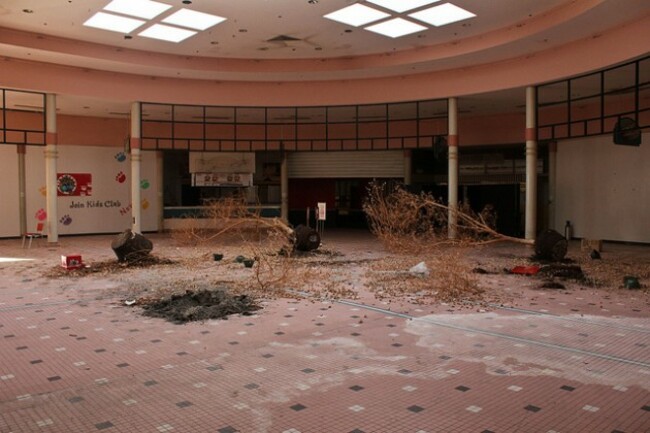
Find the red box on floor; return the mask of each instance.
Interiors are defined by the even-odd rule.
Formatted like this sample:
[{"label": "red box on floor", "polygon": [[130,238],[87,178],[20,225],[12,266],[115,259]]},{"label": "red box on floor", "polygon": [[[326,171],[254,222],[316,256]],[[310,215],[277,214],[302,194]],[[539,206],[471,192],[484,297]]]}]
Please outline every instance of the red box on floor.
[{"label": "red box on floor", "polygon": [[80,255],[69,255],[65,256],[61,256],[61,266],[66,269],[78,269],[83,267],[82,256]]}]

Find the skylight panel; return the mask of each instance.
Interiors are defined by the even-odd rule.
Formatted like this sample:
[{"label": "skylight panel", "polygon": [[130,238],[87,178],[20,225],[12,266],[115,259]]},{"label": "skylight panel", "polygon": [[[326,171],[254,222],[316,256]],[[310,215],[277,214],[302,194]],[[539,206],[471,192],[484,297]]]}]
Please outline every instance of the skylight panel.
[{"label": "skylight panel", "polygon": [[377,5],[396,12],[400,13],[414,9],[440,1],[441,0],[368,0],[368,1]]},{"label": "skylight panel", "polygon": [[112,0],[104,9],[104,10],[123,14],[145,19],[151,19],[171,8],[171,5],[149,0]]},{"label": "skylight panel", "polygon": [[416,19],[434,26],[438,27],[456,22],[475,17],[475,14],[450,3],[441,5],[410,14],[409,16]]},{"label": "skylight panel", "polygon": [[101,12],[98,12],[82,24],[85,26],[111,31],[127,34],[131,32],[145,23],[145,21]]},{"label": "skylight panel", "polygon": [[401,18],[395,18],[390,20],[367,27],[364,29],[377,33],[393,38],[399,37],[426,30],[427,28],[423,26]]},{"label": "skylight panel", "polygon": [[162,20],[162,22],[167,23],[202,31],[207,29],[226,20],[226,18],[192,10],[186,9],[180,9],[180,10]]},{"label": "skylight panel", "polygon": [[195,31],[159,24],[155,24],[139,33],[139,36],[178,43],[198,33]]},{"label": "skylight panel", "polygon": [[364,25],[390,16],[389,14],[357,3],[326,15],[323,17],[356,27]]}]

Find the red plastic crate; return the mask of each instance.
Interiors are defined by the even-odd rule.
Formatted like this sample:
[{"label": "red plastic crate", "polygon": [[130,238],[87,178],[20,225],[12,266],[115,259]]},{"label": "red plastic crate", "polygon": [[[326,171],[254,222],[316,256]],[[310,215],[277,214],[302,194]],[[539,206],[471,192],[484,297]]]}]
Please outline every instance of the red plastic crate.
[{"label": "red plastic crate", "polygon": [[83,267],[82,256],[80,255],[61,255],[61,266],[64,268],[69,270],[74,269],[78,269]]}]

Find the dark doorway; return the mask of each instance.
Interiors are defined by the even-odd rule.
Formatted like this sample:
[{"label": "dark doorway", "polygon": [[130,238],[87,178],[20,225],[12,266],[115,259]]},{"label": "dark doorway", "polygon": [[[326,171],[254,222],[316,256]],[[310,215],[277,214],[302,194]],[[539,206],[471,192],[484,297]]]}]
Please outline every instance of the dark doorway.
[{"label": "dark doorway", "polygon": [[468,199],[471,207],[477,213],[481,211],[485,205],[491,204],[497,212],[497,231],[504,234],[512,236],[519,236],[522,234],[520,209],[519,203],[520,197],[518,184],[510,184],[506,185],[474,185],[466,186],[467,197],[463,199]]}]

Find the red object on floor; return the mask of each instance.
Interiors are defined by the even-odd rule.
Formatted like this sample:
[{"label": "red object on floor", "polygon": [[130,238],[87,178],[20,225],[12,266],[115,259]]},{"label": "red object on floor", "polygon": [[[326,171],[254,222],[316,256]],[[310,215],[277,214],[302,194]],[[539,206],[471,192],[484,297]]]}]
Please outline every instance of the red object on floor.
[{"label": "red object on floor", "polygon": [[65,256],[61,256],[61,266],[64,268],[69,270],[74,269],[78,269],[83,267],[82,256],[80,255],[69,255]]},{"label": "red object on floor", "polygon": [[541,267],[537,266],[515,266],[515,267],[511,269],[511,273],[515,274],[528,275],[534,275],[538,273]]}]

